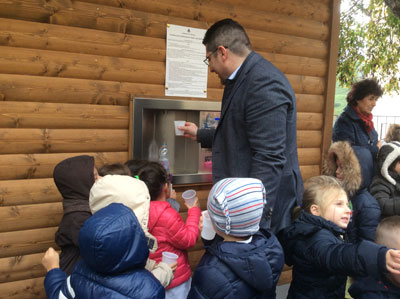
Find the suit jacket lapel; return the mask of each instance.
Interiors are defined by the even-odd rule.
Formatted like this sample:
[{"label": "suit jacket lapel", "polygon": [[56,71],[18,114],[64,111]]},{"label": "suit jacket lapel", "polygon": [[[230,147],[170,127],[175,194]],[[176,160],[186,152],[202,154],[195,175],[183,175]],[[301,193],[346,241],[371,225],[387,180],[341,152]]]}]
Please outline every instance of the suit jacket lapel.
[{"label": "suit jacket lapel", "polygon": [[226,95],[228,96],[224,96],[222,102],[222,106],[220,120],[221,123],[227,110],[235,93],[243,82],[245,78],[247,73],[251,68],[256,61],[258,56],[255,52],[251,52],[245,60],[242,65],[234,80],[235,80],[234,84],[231,91]]}]

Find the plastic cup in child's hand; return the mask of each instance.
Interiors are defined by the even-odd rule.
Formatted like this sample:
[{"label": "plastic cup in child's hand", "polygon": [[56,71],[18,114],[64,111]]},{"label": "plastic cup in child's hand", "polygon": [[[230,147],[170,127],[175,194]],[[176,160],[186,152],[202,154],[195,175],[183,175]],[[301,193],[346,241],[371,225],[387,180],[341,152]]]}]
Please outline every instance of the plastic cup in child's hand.
[{"label": "plastic cup in child's hand", "polygon": [[182,197],[187,204],[191,207],[192,207],[196,199],[196,191],[191,189],[189,190],[187,190],[182,193]]},{"label": "plastic cup in child's hand", "polygon": [[186,121],[176,120],[178,121],[174,121],[175,129],[175,135],[178,136],[182,136],[184,135],[184,131],[183,131],[177,128],[180,126],[185,126]]},{"label": "plastic cup in child's hand", "polygon": [[206,240],[210,240],[214,239],[215,235],[216,234],[212,224],[211,219],[207,210],[202,212],[203,223],[203,227],[201,233],[201,237]]},{"label": "plastic cup in child's hand", "polygon": [[162,262],[166,263],[166,264],[170,265],[176,262],[179,256],[174,253],[165,251],[163,252],[162,253]]}]

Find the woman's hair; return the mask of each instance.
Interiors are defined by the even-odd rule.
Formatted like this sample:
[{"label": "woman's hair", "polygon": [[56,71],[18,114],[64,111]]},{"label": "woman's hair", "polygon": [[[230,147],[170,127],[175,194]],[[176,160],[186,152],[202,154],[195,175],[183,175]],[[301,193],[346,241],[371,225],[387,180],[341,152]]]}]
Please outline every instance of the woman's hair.
[{"label": "woman's hair", "polygon": [[152,201],[157,199],[159,195],[160,195],[165,184],[169,182],[169,177],[166,171],[162,165],[157,162],[147,162],[142,168],[138,169],[137,174],[142,181],[146,184],[149,190],[150,196]]},{"label": "woman's hair", "polygon": [[383,91],[381,87],[375,79],[365,79],[360,81],[353,84],[351,89],[349,93],[347,95],[346,99],[349,105],[353,106],[357,106],[357,102],[361,100],[367,96],[372,95],[379,97],[383,95]]},{"label": "woman's hair", "polygon": [[311,205],[317,205],[323,210],[328,206],[331,201],[332,197],[340,194],[345,192],[340,183],[337,179],[331,176],[320,175],[322,176],[316,176],[309,179],[305,182],[305,187],[302,201],[302,205],[294,208],[292,214],[292,219],[296,219],[299,215],[302,210],[308,213],[311,213]]},{"label": "woman's hair", "polygon": [[400,124],[391,124],[388,130],[384,139],[385,142],[397,141],[400,142]]},{"label": "woman's hair", "polygon": [[118,163],[113,163],[115,164],[106,164],[101,167],[98,171],[98,172],[100,176],[111,175],[131,175],[131,173],[129,169],[126,165]]},{"label": "woman's hair", "polygon": [[133,176],[137,175],[138,170],[143,167],[143,166],[149,162],[150,161],[137,159],[131,159],[133,160],[129,160],[124,163],[129,169],[131,173],[132,177]]}]

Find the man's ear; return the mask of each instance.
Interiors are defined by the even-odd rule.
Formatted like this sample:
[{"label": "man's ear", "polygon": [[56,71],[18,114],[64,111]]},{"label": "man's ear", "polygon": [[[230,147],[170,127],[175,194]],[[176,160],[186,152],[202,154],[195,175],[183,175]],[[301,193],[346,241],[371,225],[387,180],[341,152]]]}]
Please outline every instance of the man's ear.
[{"label": "man's ear", "polygon": [[221,57],[224,62],[228,57],[228,53],[226,48],[222,46],[221,45],[219,49],[221,53]]},{"label": "man's ear", "polygon": [[314,205],[311,205],[310,209],[310,213],[313,215],[317,216],[321,216],[321,214],[320,209],[318,205],[312,204]]}]

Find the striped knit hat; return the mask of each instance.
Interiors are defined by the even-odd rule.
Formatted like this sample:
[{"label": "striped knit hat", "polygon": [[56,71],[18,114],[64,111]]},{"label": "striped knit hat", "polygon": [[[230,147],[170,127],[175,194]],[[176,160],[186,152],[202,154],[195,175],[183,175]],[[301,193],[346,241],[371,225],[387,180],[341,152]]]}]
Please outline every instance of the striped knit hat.
[{"label": "striped knit hat", "polygon": [[242,237],[255,234],[259,229],[259,225],[263,212],[263,208],[266,203],[266,195],[264,186],[260,180],[252,178],[226,178],[216,183],[212,188],[208,197],[207,208],[211,219],[218,230],[230,236]]}]

